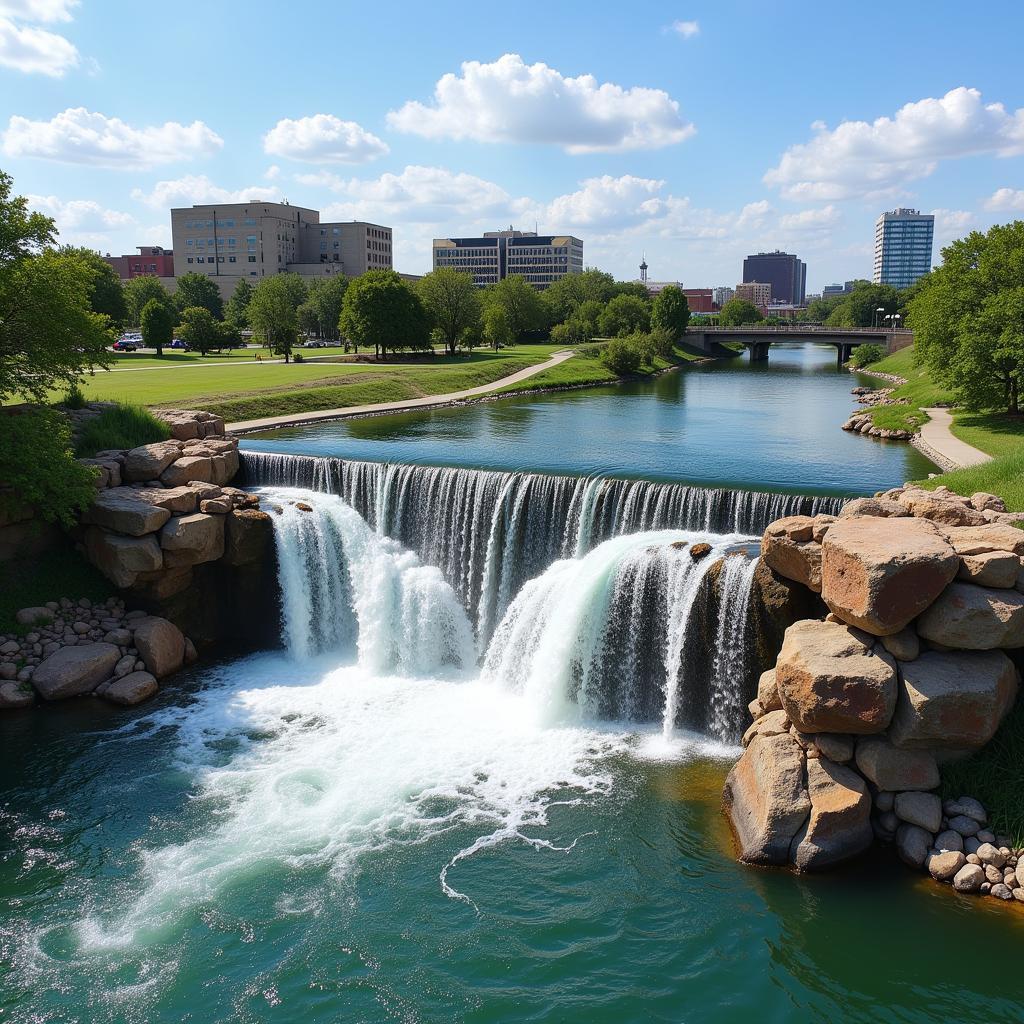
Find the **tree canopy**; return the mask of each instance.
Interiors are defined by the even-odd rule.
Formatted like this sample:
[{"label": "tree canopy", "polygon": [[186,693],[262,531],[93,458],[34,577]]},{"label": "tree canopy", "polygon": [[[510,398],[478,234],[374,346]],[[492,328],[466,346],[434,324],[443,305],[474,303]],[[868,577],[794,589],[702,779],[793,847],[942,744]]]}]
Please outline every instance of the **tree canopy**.
[{"label": "tree canopy", "polygon": [[649,299],[629,293],[622,293],[611,299],[598,318],[598,327],[601,334],[607,337],[621,337],[640,332],[647,332],[650,328],[651,307]]},{"label": "tree canopy", "polygon": [[91,307],[94,312],[106,315],[109,319],[112,327],[119,329],[125,324],[128,312],[122,282],[111,264],[96,252],[85,247],[62,246],[58,252],[76,257],[89,266],[93,273],[93,280],[89,294]]},{"label": "tree canopy", "polygon": [[194,272],[189,272],[176,279],[176,290],[174,294],[174,302],[177,309],[182,311],[188,308],[201,307],[207,309],[215,320],[223,319],[223,302],[219,288],[213,278]]},{"label": "tree canopy", "polygon": [[723,305],[719,314],[719,322],[724,326],[739,326],[757,323],[763,319],[761,314],[755,305],[748,300],[734,297]]},{"label": "tree canopy", "polygon": [[247,278],[240,278],[235,287],[225,307],[224,316],[225,321],[230,323],[240,329],[248,326],[247,310],[253,293],[254,287]]},{"label": "tree canopy", "polygon": [[251,328],[264,345],[276,354],[282,354],[288,363],[297,337],[298,320],[297,310],[303,299],[296,300],[298,292],[287,278],[298,276],[290,274],[276,274],[261,279],[256,286],[247,307],[247,317]]},{"label": "tree canopy", "polygon": [[585,302],[595,301],[602,306],[615,295],[616,283],[612,275],[594,268],[578,273],[565,275],[550,285],[542,294],[542,299],[549,312],[549,318],[552,323],[564,322],[574,315]]},{"label": "tree canopy", "polygon": [[668,332],[676,340],[684,335],[690,319],[690,313],[687,297],[678,286],[669,285],[657,294],[653,300],[651,312],[651,324],[653,328]]},{"label": "tree canopy", "polygon": [[321,279],[317,279],[310,285],[307,297],[302,308],[307,308],[312,318],[319,337],[335,341],[339,335],[338,325],[343,305],[344,297],[348,287],[348,279],[341,274],[336,274]]},{"label": "tree canopy", "polygon": [[877,325],[884,326],[882,316],[898,313],[900,306],[900,296],[898,290],[889,285],[873,284],[865,281],[856,283],[852,292],[842,298],[828,316],[825,322],[832,327],[871,327]]},{"label": "tree canopy", "polygon": [[499,303],[495,303],[484,308],[483,313],[483,338],[494,349],[507,346],[512,343],[514,337],[505,306]]},{"label": "tree canopy", "polygon": [[377,355],[386,354],[388,350],[425,349],[430,347],[429,318],[418,295],[392,270],[371,270],[354,279],[345,293],[339,324],[342,334],[357,345],[374,346]]},{"label": "tree canopy", "polygon": [[464,335],[478,327],[481,314],[481,298],[471,275],[451,268],[441,267],[425,275],[416,285],[416,290],[448,353],[454,356],[457,346]]},{"label": "tree canopy", "polygon": [[169,293],[162,283],[156,277],[148,276],[140,276],[124,282],[122,290],[126,305],[126,313],[125,322],[131,327],[140,327],[142,312],[148,302],[154,299],[164,303],[176,313],[176,307]]},{"label": "tree canopy", "polygon": [[188,307],[181,312],[181,322],[178,332],[179,338],[187,344],[191,350],[200,352],[204,357],[211,349],[219,348],[222,344],[219,323],[205,307]]},{"label": "tree canopy", "polygon": [[173,338],[173,332],[176,321],[176,316],[172,307],[157,297],[149,300],[143,309],[140,321],[141,331],[144,345],[156,349],[158,357],[162,357],[164,347],[169,346]]},{"label": "tree canopy", "polygon": [[541,330],[546,325],[547,319],[545,307],[538,292],[521,275],[512,275],[484,289],[481,297],[485,308],[497,304],[502,306],[505,310],[509,327],[513,335],[513,340],[518,340],[524,332]]}]

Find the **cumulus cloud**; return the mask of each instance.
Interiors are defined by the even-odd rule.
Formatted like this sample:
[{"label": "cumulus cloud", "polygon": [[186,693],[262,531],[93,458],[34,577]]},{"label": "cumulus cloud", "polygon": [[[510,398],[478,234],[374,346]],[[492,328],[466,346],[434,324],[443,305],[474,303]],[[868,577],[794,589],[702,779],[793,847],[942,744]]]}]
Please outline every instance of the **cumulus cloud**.
[{"label": "cumulus cloud", "polygon": [[980,91],[959,86],[939,98],[928,98],[906,104],[892,117],[881,117],[872,122],[846,120],[833,130],[819,122],[812,126],[816,135],[808,142],[790,147],[781,158],[779,165],[766,173],[763,180],[791,199],[830,200],[891,195],[909,181],[930,176],[942,160],[981,154],[1008,156],[1024,153],[1024,108],[1008,112],[1001,103],[983,104]]},{"label": "cumulus cloud", "polygon": [[57,78],[61,77],[80,63],[80,56],[76,47],[63,36],[34,26],[20,25],[8,18],[0,17],[0,65],[26,73],[37,73]]},{"label": "cumulus cloud", "polygon": [[35,121],[16,115],[12,116],[3,138],[3,151],[11,157],[33,157],[67,163],[127,170],[147,169],[162,164],[211,155],[223,147],[223,140],[200,120],[188,125],[172,122],[138,128],[118,119],[80,107],[67,109],[47,121]]},{"label": "cumulus cloud", "polygon": [[493,63],[463,62],[460,76],[449,72],[436,83],[432,104],[410,101],[386,116],[390,127],[427,138],[559,145],[572,154],[658,148],[683,141],[696,130],[680,116],[679,105],[664,90],[640,87],[624,88],[614,83],[600,83],[591,75],[567,77],[542,62],[527,66],[518,54],[506,54]]},{"label": "cumulus cloud", "polygon": [[135,223],[135,218],[129,213],[106,208],[93,200],[74,200],[64,201],[53,195],[46,196],[30,194],[26,197],[30,208],[41,212],[55,219],[59,232],[73,231],[98,232],[130,226]]},{"label": "cumulus cloud", "polygon": [[387,154],[390,150],[383,141],[354,122],[341,120],[331,114],[318,114],[298,119],[282,119],[264,136],[263,143],[265,153],[291,159],[317,163],[362,164]]},{"label": "cumulus cloud", "polygon": [[66,22],[72,19],[72,10],[79,5],[79,0],[0,0],[0,16],[7,16],[26,21],[43,23]]},{"label": "cumulus cloud", "polygon": [[838,210],[834,205],[830,204],[820,208],[810,208],[781,216],[778,222],[783,229],[797,231],[814,231],[833,226],[841,217]]},{"label": "cumulus cloud", "polygon": [[670,25],[670,30],[685,39],[689,39],[699,34],[700,29],[699,24],[696,20],[676,20]]},{"label": "cumulus cloud", "polygon": [[1004,187],[996,190],[993,194],[985,203],[985,208],[994,211],[1024,211],[1024,190],[1015,189]]},{"label": "cumulus cloud", "polygon": [[177,179],[158,181],[149,193],[137,187],[131,194],[133,199],[155,209],[167,210],[171,207],[213,203],[232,203],[252,201],[277,201],[281,198],[279,187],[256,185],[232,191],[215,185],[207,175],[187,175]]},{"label": "cumulus cloud", "polygon": [[556,197],[543,207],[543,218],[546,223],[558,225],[568,224],[582,228],[599,226],[605,229],[639,222],[655,216],[661,211],[663,203],[659,195],[665,184],[663,180],[641,178],[630,175],[617,177],[605,176],[584,180],[577,191]]}]

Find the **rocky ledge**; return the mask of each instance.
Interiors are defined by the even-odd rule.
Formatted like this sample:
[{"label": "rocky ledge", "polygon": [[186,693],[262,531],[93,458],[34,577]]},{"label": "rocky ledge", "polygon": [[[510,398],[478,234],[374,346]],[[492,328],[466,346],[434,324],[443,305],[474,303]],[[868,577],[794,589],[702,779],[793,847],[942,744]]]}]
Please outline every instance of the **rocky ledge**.
[{"label": "rocky ledge", "polygon": [[[914,432],[901,429],[882,428],[875,426],[873,418],[869,412],[854,412],[842,425],[843,430],[880,438],[896,440],[909,440],[914,437]],[[892,398],[893,388],[876,389],[860,386],[852,389],[852,393],[860,404],[872,407],[895,406],[909,406],[907,400]]]},{"label": "rocky ledge", "polygon": [[941,762],[976,751],[990,740],[1018,695],[1019,675],[1016,663],[1024,646],[1024,535],[998,498],[980,493],[964,499],[944,489],[927,491],[909,486],[846,503],[839,516],[792,516],[771,524],[763,536],[762,557],[767,570],[820,596],[827,614],[788,626],[775,666],[763,674],[750,710],[753,721],[743,737],[744,751],[725,783],[724,804],[743,861],[812,870],[825,868],[861,853],[875,841],[894,843],[902,860],[961,890],[1024,900],[1014,872],[1019,854],[1006,838],[987,833],[985,809],[967,797],[943,804],[937,792]]}]

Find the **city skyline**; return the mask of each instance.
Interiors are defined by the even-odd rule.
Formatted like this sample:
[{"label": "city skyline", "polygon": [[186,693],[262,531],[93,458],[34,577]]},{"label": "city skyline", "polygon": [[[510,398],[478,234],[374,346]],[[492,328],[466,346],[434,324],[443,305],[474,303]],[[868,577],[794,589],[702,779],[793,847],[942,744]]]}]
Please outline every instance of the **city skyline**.
[{"label": "city skyline", "polygon": [[[272,39],[280,9],[254,2],[244,13],[183,2],[171,15],[110,0],[10,0],[0,5],[0,165],[14,175],[17,192],[57,220],[62,240],[118,254],[146,245],[171,246],[170,209],[200,203],[283,199],[320,210],[329,221],[364,220],[394,228],[394,268],[413,274],[431,269],[433,237],[473,237],[500,224],[585,238],[587,263],[631,280],[645,252],[652,277],[698,286],[733,285],[741,280],[744,255],[778,249],[798,253],[807,266],[807,293],[820,293],[828,283],[871,276],[875,221],[884,210],[908,205],[935,216],[934,262],[952,238],[1024,215],[1024,96],[1011,47],[1023,15],[1005,3],[994,14],[1008,29],[993,39],[984,25],[963,24],[955,64],[943,55],[941,21],[919,19],[913,11],[885,8],[885,35],[915,40],[910,60],[892,61],[871,20],[818,9],[787,19],[785,51],[766,51],[761,34],[735,30],[740,5],[650,5],[624,21],[612,11],[527,6],[478,16],[453,7],[446,16],[411,8],[398,23],[378,21],[373,10],[288,9],[300,27],[315,19],[318,38],[337,40],[345,71],[334,74],[322,60],[286,59],[281,73],[254,72],[243,88],[226,87]],[[121,90],[116,66],[128,53],[138,69],[139,89]],[[752,115],[750,97],[755,91],[770,116]]]}]

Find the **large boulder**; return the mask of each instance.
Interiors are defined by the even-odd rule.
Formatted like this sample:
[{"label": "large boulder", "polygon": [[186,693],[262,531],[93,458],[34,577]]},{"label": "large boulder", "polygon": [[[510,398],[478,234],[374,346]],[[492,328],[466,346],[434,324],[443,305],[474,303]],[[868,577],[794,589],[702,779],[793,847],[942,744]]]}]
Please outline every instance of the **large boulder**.
[{"label": "large boulder", "polygon": [[922,614],[917,624],[918,633],[925,638],[946,647],[970,650],[988,650],[998,648],[1014,648],[1024,646],[1024,595],[1014,590],[987,588],[968,583],[955,582]]},{"label": "large boulder", "polygon": [[224,516],[196,513],[191,515],[171,517],[161,531],[160,540],[164,553],[165,566],[172,567],[189,566],[216,560],[224,553]]},{"label": "large boulder", "polygon": [[761,556],[768,566],[783,577],[801,583],[816,593],[821,591],[821,545],[813,539],[814,519],[808,516],[789,516],[771,523],[765,531],[762,539]]},{"label": "large boulder", "polygon": [[1024,556],[1024,531],[1010,525],[994,523],[981,526],[945,529],[944,534],[959,555],[974,555],[994,551],[1002,551]]},{"label": "large boulder", "polygon": [[927,651],[915,661],[902,666],[899,700],[889,733],[892,743],[902,749],[932,749],[938,754],[952,754],[977,750],[991,739],[1003,717],[1014,701],[1018,686],[1017,670],[1002,651],[966,652],[947,652]]},{"label": "large boulder", "polygon": [[1014,588],[1021,565],[1020,557],[1010,552],[1000,551],[991,551],[978,554],[962,556],[958,579],[981,586],[1004,588]]},{"label": "large boulder", "polygon": [[133,492],[138,499],[166,509],[172,514],[187,514],[195,511],[197,500],[195,492],[186,486],[139,488]]},{"label": "large boulder", "polygon": [[805,825],[792,844],[792,861],[798,869],[807,871],[825,868],[858,855],[871,845],[873,837],[870,816],[872,803],[865,781],[853,770],[821,757],[807,760],[808,792],[812,810]]},{"label": "large boulder", "polygon": [[134,625],[133,641],[148,672],[158,678],[164,678],[181,668],[185,658],[185,639],[179,628],[166,619],[154,616],[150,616],[137,620]]},{"label": "large boulder", "polygon": [[856,517],[839,519],[829,530],[822,543],[822,596],[831,611],[846,622],[879,636],[897,633],[932,603],[956,575],[961,563],[955,551],[936,526],[926,520],[911,518]]},{"label": "large boulder", "polygon": [[168,510],[138,498],[135,491],[127,488],[114,488],[98,492],[93,502],[83,515],[83,521],[119,533],[131,536],[143,536],[160,529],[171,516]]},{"label": "large boulder", "polygon": [[268,547],[273,541],[273,528],[270,515],[256,508],[233,509],[227,516],[224,560],[226,564],[236,566],[260,562],[266,555]]},{"label": "large boulder", "polygon": [[[239,457],[236,449],[229,447],[228,449],[211,457],[211,482],[217,485],[227,484],[237,473],[239,468]],[[223,445],[229,442],[218,442]]]},{"label": "large boulder", "polygon": [[107,686],[102,688],[102,696],[113,703],[125,706],[132,706],[138,704],[147,699],[157,692],[158,686],[157,681],[151,673],[139,670],[125,675],[113,681]]},{"label": "large boulder", "polygon": [[32,684],[41,697],[48,701],[62,699],[89,693],[110,676],[121,656],[119,647],[105,643],[94,643],[77,646],[63,647],[38,664],[32,677]]},{"label": "large boulder", "polygon": [[916,517],[952,526],[961,526],[982,525],[985,521],[981,513],[970,507],[966,500],[947,492],[932,491],[916,488],[906,488],[898,499]]},{"label": "large boulder", "polygon": [[797,729],[806,733],[828,732],[862,734],[882,732],[888,725],[896,705],[897,677],[895,662],[886,652],[873,650],[854,631],[841,624],[827,621],[803,620],[788,628],[776,665],[776,681],[783,708]]},{"label": "large boulder", "polygon": [[812,809],[805,782],[805,758],[802,747],[788,734],[755,737],[727,777],[723,794],[723,803],[738,843],[740,859],[749,863],[782,865],[788,863],[792,841]]},{"label": "large boulder", "polygon": [[85,536],[85,547],[87,558],[117,586],[122,588],[132,586],[140,574],[160,570],[163,564],[163,553],[154,536],[126,536],[107,532],[97,527],[89,527]]},{"label": "large boulder", "polygon": [[212,482],[213,472],[213,464],[209,456],[199,456],[185,455],[175,461],[164,470],[160,478],[162,482],[170,486],[183,486],[195,481],[206,482]]},{"label": "large boulder", "polygon": [[130,450],[125,454],[123,477],[126,482],[148,481],[158,479],[166,468],[182,454],[182,444],[176,440],[145,445]]},{"label": "large boulder", "polygon": [[940,780],[939,769],[934,757],[927,751],[902,750],[895,747],[883,736],[864,736],[858,740],[855,757],[857,768],[881,791],[907,791],[911,790],[926,791],[938,787]]}]

